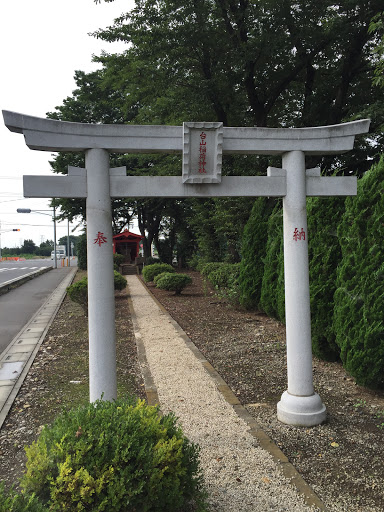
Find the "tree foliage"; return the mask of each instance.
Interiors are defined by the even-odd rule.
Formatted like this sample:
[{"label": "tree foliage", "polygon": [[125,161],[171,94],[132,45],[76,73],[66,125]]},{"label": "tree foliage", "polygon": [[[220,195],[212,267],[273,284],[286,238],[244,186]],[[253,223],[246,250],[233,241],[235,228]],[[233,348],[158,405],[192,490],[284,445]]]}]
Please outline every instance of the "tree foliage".
[{"label": "tree foliage", "polygon": [[[378,88],[372,86],[376,63],[373,54],[380,40],[382,0],[363,0],[279,2],[264,0],[258,2],[218,0],[181,3],[175,0],[137,0],[134,8],[118,18],[108,27],[95,32],[94,36],[107,42],[121,41],[126,43],[126,50],[119,54],[104,53],[94,58],[102,67],[93,73],[75,72],[77,90],[49,115],[57,119],[95,123],[180,124],[184,121],[221,121],[228,126],[246,126],[295,127],[332,124],[364,117],[372,118],[370,140],[359,139],[353,155],[308,158],[308,167],[320,164],[324,172],[344,174],[364,172],[368,168],[366,156],[376,161],[383,146],[382,120],[384,113],[383,99]],[[145,236],[144,255],[150,257],[150,245],[153,241],[165,260],[169,260],[175,247],[186,259],[194,250],[206,259],[239,261],[241,233],[251,210],[250,202],[239,200],[190,201],[194,216],[186,210],[177,213],[176,201],[155,199],[138,200],[121,198],[113,201],[113,226],[115,234],[121,231],[134,216],[138,218],[141,232]],[[127,174],[180,174],[182,165],[178,156],[152,155],[111,155],[111,166],[127,165]],[[224,155],[223,174],[263,174],[268,164],[274,165],[274,158]],[[61,209],[61,216],[85,216],[85,203],[81,200],[64,199],[55,202]],[[67,164],[84,166],[82,154],[59,155],[52,163],[55,172],[66,172]],[[231,220],[240,213],[237,223]]]},{"label": "tree foliage", "polygon": [[284,265],[283,242],[283,214],[281,201],[278,200],[268,220],[267,229],[265,257],[264,258],[264,268],[261,288],[260,307],[269,315],[283,321],[285,320],[285,305],[284,282]]},{"label": "tree foliage", "polygon": [[341,248],[337,233],[337,229],[344,211],[345,198],[308,198],[307,203],[308,225],[309,255],[310,297],[311,315],[312,347],[314,355],[327,360],[339,360],[340,351],[335,341],[335,334],[333,324],[334,307],[333,298],[336,288],[336,278],[337,268],[341,261]]},{"label": "tree foliage", "polygon": [[240,293],[240,304],[249,309],[253,309],[258,307],[260,303],[262,281],[264,272],[264,260],[266,251],[268,232],[268,219],[276,202],[268,198],[260,197],[255,201],[248,221],[244,229],[241,249],[242,257],[240,265],[239,285]]},{"label": "tree foliage", "polygon": [[345,367],[356,379],[359,384],[375,387],[384,388],[384,325],[383,321],[384,299],[384,157],[380,162],[369,170],[359,183],[357,196],[346,199],[346,211],[338,230],[342,253],[342,260],[337,273],[334,322],[337,344],[340,348],[341,358]]}]

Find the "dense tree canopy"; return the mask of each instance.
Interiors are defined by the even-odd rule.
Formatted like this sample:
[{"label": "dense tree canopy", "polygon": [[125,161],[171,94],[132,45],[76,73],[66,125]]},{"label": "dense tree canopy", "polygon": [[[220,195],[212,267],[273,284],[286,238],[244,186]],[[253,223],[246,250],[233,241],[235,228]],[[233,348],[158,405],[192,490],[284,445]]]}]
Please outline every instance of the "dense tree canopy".
[{"label": "dense tree canopy", "polygon": [[[379,156],[383,148],[382,120],[384,112],[382,91],[373,84],[377,67],[377,51],[382,41],[380,12],[383,0],[303,1],[196,0],[184,3],[174,0],[137,0],[134,8],[117,19],[110,27],[99,30],[93,35],[105,41],[122,41],[128,44],[121,54],[103,54],[94,58],[102,67],[93,73],[76,72],[77,89],[49,116],[61,120],[100,123],[170,124],[179,125],[184,121],[220,121],[229,126],[301,127],[332,124],[365,117],[372,118],[370,138],[358,140],[353,153],[334,157],[308,159],[308,166],[321,165],[324,172],[353,173],[362,174]],[[134,215],[139,219],[140,229],[148,235],[147,246],[152,238],[159,243],[159,234],[162,229],[168,238],[175,224],[176,202],[156,200],[136,201],[123,199],[113,202],[115,233],[124,228]],[[239,259],[239,240],[253,204],[236,200],[231,202],[230,208],[241,212],[241,221],[236,224],[236,230],[222,217],[223,222],[217,222],[227,206],[222,200],[215,200],[214,217],[205,232],[214,232],[213,239],[231,252],[234,260]],[[112,165],[126,165],[128,174],[181,174],[181,164],[179,156],[147,155],[143,156],[111,155]],[[223,160],[223,174],[261,174],[273,159],[227,155]],[[191,221],[184,221],[191,228],[195,227],[195,249],[204,238],[204,227],[212,216],[211,201],[189,201],[194,213]],[[55,172],[66,172],[66,165],[83,165],[82,155],[60,155],[51,163]],[[84,201],[62,200],[60,204],[66,216],[84,215]],[[216,247],[207,257],[212,259],[220,248]]]}]

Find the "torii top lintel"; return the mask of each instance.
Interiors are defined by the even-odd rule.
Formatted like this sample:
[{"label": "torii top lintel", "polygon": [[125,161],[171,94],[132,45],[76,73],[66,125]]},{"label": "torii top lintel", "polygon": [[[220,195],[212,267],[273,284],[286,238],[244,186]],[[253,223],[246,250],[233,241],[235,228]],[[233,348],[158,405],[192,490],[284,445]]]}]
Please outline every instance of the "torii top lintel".
[{"label": "torii top lintel", "polygon": [[[30,149],[46,151],[82,151],[95,148],[104,149],[116,153],[181,153],[183,149],[183,128],[179,126],[151,125],[112,125],[73,123],[30,116],[8,111],[3,111],[4,122],[10,131],[24,134],[26,144]],[[342,153],[353,149],[355,135],[367,133],[369,128],[370,120],[361,120],[337,125],[306,128],[270,128],[248,127],[223,127],[223,153],[252,154],[280,154],[290,151],[302,151],[309,155],[321,155]]]}]

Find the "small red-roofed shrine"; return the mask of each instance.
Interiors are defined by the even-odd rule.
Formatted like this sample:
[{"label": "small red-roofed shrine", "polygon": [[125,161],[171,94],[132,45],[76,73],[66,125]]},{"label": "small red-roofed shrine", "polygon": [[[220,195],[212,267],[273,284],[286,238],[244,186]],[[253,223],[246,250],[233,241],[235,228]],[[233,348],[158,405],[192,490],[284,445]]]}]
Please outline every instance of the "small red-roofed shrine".
[{"label": "small red-roofed shrine", "polygon": [[139,254],[140,243],[144,236],[133,233],[127,230],[124,231],[113,236],[113,253],[117,253],[123,255],[125,258],[125,262],[130,263],[134,263]]}]

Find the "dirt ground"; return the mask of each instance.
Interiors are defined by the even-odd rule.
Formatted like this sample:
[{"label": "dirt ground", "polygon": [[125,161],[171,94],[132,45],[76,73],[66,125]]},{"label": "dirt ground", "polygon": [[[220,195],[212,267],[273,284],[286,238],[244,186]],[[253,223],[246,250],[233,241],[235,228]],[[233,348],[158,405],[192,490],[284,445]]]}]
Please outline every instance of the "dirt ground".
[{"label": "dirt ground", "polygon": [[[17,485],[19,478],[25,470],[25,454],[24,447],[31,444],[36,438],[43,425],[50,423],[61,410],[70,408],[87,402],[89,398],[88,353],[88,331],[87,320],[81,307],[70,300],[67,296],[50,328],[33,364],[0,431],[0,481]],[[116,292],[116,336],[118,396],[132,395],[145,398],[144,386],[137,358],[136,346],[130,320],[127,291]],[[75,281],[83,276],[85,272],[78,272]]]},{"label": "dirt ground", "polygon": [[259,312],[250,312],[237,310],[215,296],[212,290],[204,284],[199,273],[189,272],[194,282],[179,297],[155,288],[151,283],[148,288],[181,326],[199,349],[221,375],[242,403],[265,431],[277,444],[330,510],[337,506],[348,512],[384,512],[384,393],[371,391],[356,385],[354,381],[344,370],[341,364],[313,359],[315,391],[319,393],[329,413],[326,424],[311,428],[290,427],[279,422],[276,417],[276,405],[287,386],[286,367],[285,326]]},{"label": "dirt ground", "polygon": [[[314,359],[314,384],[328,410],[328,418],[325,424],[311,428],[294,428],[278,422],[276,418],[276,404],[286,387],[285,326],[259,312],[249,312],[236,309],[217,297],[196,272],[189,272],[194,282],[179,296],[154,288],[151,283],[148,288],[186,332],[191,339],[226,381],[243,404],[281,449],[330,510],[342,509],[348,512],[382,512],[384,508],[384,393],[371,391],[358,386],[338,363],[328,363]],[[0,433],[0,479],[8,484],[17,482],[24,469],[25,462],[24,447],[35,439],[42,425],[51,421],[60,410],[88,400],[88,366],[87,321],[80,307],[66,298],[41,348]],[[128,393],[143,397],[143,387],[129,315],[127,292],[123,291],[116,295],[116,313],[119,395]]]}]

